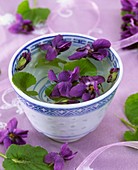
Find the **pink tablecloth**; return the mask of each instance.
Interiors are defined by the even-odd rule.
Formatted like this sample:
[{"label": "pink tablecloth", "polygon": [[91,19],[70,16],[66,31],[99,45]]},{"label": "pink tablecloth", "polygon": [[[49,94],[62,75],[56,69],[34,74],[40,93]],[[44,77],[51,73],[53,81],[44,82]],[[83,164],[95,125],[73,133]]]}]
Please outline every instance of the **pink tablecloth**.
[{"label": "pink tablecloth", "polygon": [[[89,134],[85,137],[78,141],[70,144],[69,145],[73,151],[78,151],[78,153],[74,159],[66,163],[64,170],[74,170],[81,162],[88,155],[93,151],[102,146],[113,143],[123,141],[123,134],[127,129],[120,121],[118,117],[124,117],[124,111],[123,109],[125,100],[129,95],[138,91],[138,83],[137,79],[138,65],[138,51],[134,50],[128,51],[122,51],[118,51],[121,57],[124,67],[124,73],[122,81],[112,102],[109,107],[103,120],[99,127],[93,132]],[[2,128],[5,122],[14,117],[18,119],[19,123],[19,127],[25,129],[29,129],[29,136],[27,139],[27,143],[34,145],[39,145],[45,148],[49,151],[58,151],[61,145],[61,144],[54,141],[50,139],[42,134],[38,133],[32,126],[21,109],[15,94],[10,85],[8,78],[8,65],[11,58],[14,52],[23,44],[29,40],[37,36],[38,35],[16,35],[9,33],[6,26],[0,26],[0,67],[1,71],[0,80],[0,128]],[[97,28],[103,31],[100,33],[93,33],[94,36],[108,38],[112,42],[119,40],[120,28],[121,23],[120,10],[121,6],[119,0],[95,0],[95,1],[99,7],[101,16],[99,26],[98,24]],[[127,170],[129,169],[134,170],[138,170],[138,162],[137,158],[138,154],[136,151],[124,148],[115,148],[108,151],[107,153],[96,160],[93,166],[94,170],[123,170],[121,169]],[[21,0],[5,0],[0,2],[0,15],[7,13],[15,14],[18,5]],[[56,6],[57,6],[57,2],[54,0],[38,0],[38,6],[45,7],[49,7],[53,13]],[[0,151],[5,152],[3,145],[0,145]],[[81,24],[81,18],[78,18],[78,23]],[[64,29],[64,25],[61,24],[61,30]],[[0,170],[3,170],[2,165],[0,165]],[[0,164],[2,164],[2,160],[0,157]],[[82,3],[87,3],[87,1],[80,0],[84,2]],[[78,32],[82,32],[79,29]]]}]

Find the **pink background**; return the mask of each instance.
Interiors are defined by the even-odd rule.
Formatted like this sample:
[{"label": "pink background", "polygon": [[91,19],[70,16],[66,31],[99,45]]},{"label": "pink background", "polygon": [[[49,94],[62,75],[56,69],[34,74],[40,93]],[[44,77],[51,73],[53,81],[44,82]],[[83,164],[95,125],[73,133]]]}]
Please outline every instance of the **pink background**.
[{"label": "pink background", "polygon": [[[120,121],[118,117],[124,117],[124,103],[126,99],[129,95],[137,92],[138,90],[137,71],[138,73],[138,51],[134,50],[128,51],[129,50],[124,51],[120,50],[118,52],[122,60],[124,68],[124,72],[122,81],[112,102],[110,105],[102,122],[96,130],[80,140],[69,145],[73,151],[78,151],[78,153],[74,159],[70,161],[65,164],[64,170],[74,170],[81,162],[88,155],[93,151],[102,146],[117,142],[123,141],[123,134],[127,129]],[[20,114],[17,111],[18,109],[15,104],[16,100],[16,96],[12,89],[10,84],[8,80],[8,65],[11,58],[14,52],[22,45],[29,40],[37,36],[38,35],[22,35],[12,34],[8,32],[8,26],[0,26],[0,68],[2,72],[0,76],[0,122],[8,122],[11,118],[16,117],[19,122],[19,127],[25,129],[29,129],[29,136],[27,139],[27,143],[34,145],[39,145],[45,148],[49,151],[59,151],[61,144],[54,141],[50,139],[42,134],[38,133],[32,126],[26,117],[24,113]],[[120,11],[121,5],[119,0],[95,0],[99,8],[100,12],[100,20],[99,24],[97,28],[102,30],[101,34],[96,33],[96,31],[90,35],[102,38],[108,38],[112,43],[120,39],[120,30],[121,20]],[[138,170],[138,162],[137,157],[138,153],[136,150],[125,148],[116,148],[111,149],[104,153],[94,162],[93,166],[94,170],[127,170],[129,169],[134,170]],[[15,14],[18,5],[21,0],[0,0],[0,15],[7,13]],[[38,7],[49,7],[53,13],[57,9],[58,5],[55,0],[38,0]],[[73,20],[79,24],[81,29],[77,31],[82,33],[82,29],[87,32],[88,27],[83,24],[81,17],[76,18],[76,14],[70,21],[68,18],[67,24]],[[76,4],[80,10],[80,14],[82,17],[83,6],[89,3],[85,0],[74,0]],[[67,25],[61,22],[61,25],[59,25],[58,29],[65,30]],[[87,13],[87,21],[94,23],[91,19],[91,12],[89,8],[90,14]],[[3,145],[0,145],[0,151],[5,152]],[[4,103],[3,96],[5,96],[4,100],[5,99],[8,104]],[[2,166],[0,165],[0,170],[3,170]],[[0,157],[0,163],[3,161]],[[8,93],[6,97],[4,93]],[[93,29],[94,24],[92,24]]]}]

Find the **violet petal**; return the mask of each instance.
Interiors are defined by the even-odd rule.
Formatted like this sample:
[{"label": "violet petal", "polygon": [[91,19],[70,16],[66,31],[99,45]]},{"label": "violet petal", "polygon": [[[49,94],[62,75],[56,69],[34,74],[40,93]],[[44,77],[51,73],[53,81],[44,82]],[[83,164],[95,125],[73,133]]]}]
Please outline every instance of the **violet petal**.
[{"label": "violet petal", "polygon": [[133,15],[131,14],[127,14],[123,16],[122,19],[124,22],[129,23],[131,22],[131,18],[133,18]]},{"label": "violet petal", "polygon": [[25,25],[32,24],[32,21],[31,20],[27,20],[27,19],[23,21],[24,26]]},{"label": "violet petal", "polygon": [[71,45],[71,42],[64,42],[66,41],[63,42],[58,44],[58,48],[60,52],[63,52],[69,49]]},{"label": "violet petal", "polygon": [[0,143],[2,143],[4,139],[8,134],[9,132],[5,129],[1,131],[0,132]]},{"label": "violet petal", "polygon": [[19,136],[18,136],[14,139],[13,143],[15,144],[22,145],[26,144],[26,141],[24,140]]},{"label": "violet petal", "polygon": [[111,44],[108,40],[104,39],[98,39],[94,41],[92,45],[95,51],[99,50],[98,49],[104,48],[108,48],[112,45]]},{"label": "violet petal", "polygon": [[68,144],[66,143],[62,145],[61,149],[60,154],[63,158],[65,160],[70,160],[75,156],[77,152],[73,153],[68,146]]},{"label": "violet petal", "polygon": [[87,50],[80,52],[78,52],[80,51],[76,52],[70,56],[68,57],[70,61],[71,60],[75,60],[83,58],[87,56],[88,52]]},{"label": "violet petal", "polygon": [[16,23],[18,24],[11,25],[8,29],[11,33],[20,33],[22,30],[22,25],[20,23]]},{"label": "violet petal", "polygon": [[135,34],[138,33],[138,26],[137,26],[130,28],[130,31],[133,36]]},{"label": "violet petal", "polygon": [[88,50],[91,50],[91,48],[90,44],[86,44],[88,45],[81,47],[76,50],[76,51],[80,52],[85,51],[87,51],[88,54]]},{"label": "violet petal", "polygon": [[58,88],[61,95],[61,96],[65,97],[69,97],[69,93],[72,86],[72,83],[68,82],[62,82],[58,84]]},{"label": "violet petal", "polygon": [[64,159],[59,155],[58,154],[55,158],[54,166],[54,170],[63,170],[64,164]]},{"label": "violet petal", "polygon": [[85,101],[87,101],[91,99],[91,95],[92,94],[88,93],[85,92],[82,96],[82,100]]},{"label": "violet petal", "polygon": [[60,97],[60,91],[59,93],[58,83],[54,88],[51,94],[51,97]]},{"label": "violet petal", "polygon": [[97,81],[99,85],[100,84],[102,83],[105,82],[105,78],[104,77],[99,75],[100,76],[90,76],[88,77],[91,82],[93,81]]},{"label": "violet petal", "polygon": [[62,145],[60,151],[60,155],[62,155],[62,157],[66,156],[71,154],[71,151],[68,146],[68,143],[66,143]]},{"label": "violet petal", "polygon": [[136,2],[134,0],[128,1],[130,0],[121,0],[121,3],[123,7],[122,10],[129,11],[131,11],[133,7],[133,4]]},{"label": "violet petal", "polygon": [[13,132],[13,131],[17,126],[18,123],[16,118],[14,118],[10,120],[7,125],[7,128],[9,132]]},{"label": "violet petal", "polygon": [[54,60],[57,56],[57,51],[53,48],[50,46],[48,46],[46,55],[46,59],[49,61],[50,61]]},{"label": "violet petal", "polygon": [[58,76],[59,82],[65,81],[68,81],[70,77],[70,75],[68,71],[63,71],[60,73],[59,74]]},{"label": "violet petal", "polygon": [[81,83],[79,84],[78,84],[75,86],[71,88],[70,93],[69,93],[71,97],[81,97],[84,92],[85,88],[86,90],[86,85],[82,83]]},{"label": "violet petal", "polygon": [[48,50],[49,46],[51,47],[51,45],[49,44],[41,44],[39,45],[40,49],[46,51],[44,50]]},{"label": "violet petal", "polygon": [[73,71],[71,72],[70,79],[71,82],[76,81],[79,79],[79,75],[80,71],[79,67],[75,67]]},{"label": "violet petal", "polygon": [[12,144],[12,142],[7,136],[5,139],[4,137],[3,143],[6,149],[7,148]]},{"label": "violet petal", "polygon": [[29,131],[27,130],[22,130],[16,129],[15,133],[22,138],[27,138],[28,134]]},{"label": "violet petal", "polygon": [[100,94],[98,86],[98,82],[96,80],[94,83],[94,90],[96,93],[96,95],[97,93],[99,97]]},{"label": "violet petal", "polygon": [[92,55],[92,59],[93,58],[96,60],[100,61],[104,59],[106,57],[104,55],[98,52],[94,52]]},{"label": "violet petal", "polygon": [[121,39],[124,39],[130,37],[132,35],[129,30],[124,30],[126,31],[121,32]]},{"label": "violet petal", "polygon": [[16,15],[16,19],[18,23],[23,23],[23,19],[22,15],[17,13]]},{"label": "violet petal", "polygon": [[49,70],[48,72],[48,76],[49,80],[53,81],[58,82],[58,80],[56,76],[56,75],[53,70]]},{"label": "violet petal", "polygon": [[57,47],[58,42],[60,42],[63,38],[63,36],[59,34],[60,35],[55,36],[53,40],[52,41],[52,45],[53,47]]},{"label": "violet petal", "polygon": [[45,156],[44,161],[45,163],[50,164],[55,162],[55,158],[58,154],[55,152],[51,152],[49,153]]},{"label": "violet petal", "polygon": [[110,71],[111,74],[115,72],[119,72],[120,69],[118,68],[111,68]]}]

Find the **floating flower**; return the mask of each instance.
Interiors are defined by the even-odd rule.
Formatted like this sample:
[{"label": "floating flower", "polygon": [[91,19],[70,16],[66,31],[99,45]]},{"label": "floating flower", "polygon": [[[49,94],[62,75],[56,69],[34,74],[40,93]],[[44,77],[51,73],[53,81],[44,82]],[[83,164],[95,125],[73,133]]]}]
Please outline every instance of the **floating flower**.
[{"label": "floating flower", "polygon": [[66,51],[67,50],[68,50],[71,45],[71,42],[68,42],[64,40],[62,35],[57,35],[51,42],[51,44],[44,44],[40,45],[40,48],[45,51],[47,51],[46,55],[46,59],[50,61],[54,60],[57,56],[58,55],[62,52]]},{"label": "floating flower", "polygon": [[33,22],[29,20],[25,20],[21,17],[23,16],[19,14],[16,14],[16,21],[9,29],[10,32],[15,33],[20,33],[27,34],[34,30],[32,23]]},{"label": "floating flower", "polygon": [[59,96],[65,97],[69,97],[69,93],[71,88],[72,88],[73,84],[73,82],[77,81],[79,78],[79,67],[75,67],[73,71],[61,71],[63,72],[59,73],[58,78],[56,76],[53,70],[49,70],[48,75],[49,80],[53,81],[57,83],[53,90],[51,94],[51,97],[61,97]]},{"label": "floating flower", "polygon": [[118,75],[119,69],[120,68],[111,68],[110,71],[110,73],[107,80],[108,83],[111,83],[115,81]]},{"label": "floating flower", "polygon": [[73,97],[81,97],[83,101],[87,101],[95,98],[97,94],[99,96],[100,94],[99,89],[103,86],[101,85],[104,81],[105,83],[105,80],[103,76],[82,76],[80,79],[80,83],[73,87],[72,88],[70,91],[70,96]]},{"label": "floating flower", "polygon": [[111,44],[108,40],[104,39],[98,39],[94,41],[92,45],[92,48],[88,43],[86,46],[79,48],[75,51],[78,51],[76,52],[72,55],[68,57],[70,60],[74,60],[83,58],[88,57],[93,58],[93,59],[101,61],[102,60],[106,57],[107,57],[109,53],[108,50],[110,48]]},{"label": "floating flower", "polygon": [[17,129],[17,125],[18,123],[16,118],[14,118],[10,120],[7,125],[5,129],[1,131],[0,132],[0,143],[3,143],[6,148],[7,148],[12,144],[16,144],[21,145],[26,144],[25,140],[23,140],[23,138],[27,138],[27,134],[28,132],[27,130],[23,131],[25,130],[21,130]]},{"label": "floating flower", "polygon": [[16,68],[16,70],[20,71],[21,70],[25,68],[27,64],[31,61],[31,54],[32,53],[28,52],[29,53],[25,52],[23,53],[22,54],[22,55],[18,61]]},{"label": "floating flower", "polygon": [[45,161],[44,159],[45,163],[52,165],[51,164],[55,165],[54,166],[54,170],[62,170],[64,166],[64,162],[68,160],[71,160],[77,153],[78,152],[73,153],[71,149],[70,151],[70,148],[69,148],[67,143],[66,143],[62,145],[59,153],[55,152],[52,152],[48,153],[45,157]]}]

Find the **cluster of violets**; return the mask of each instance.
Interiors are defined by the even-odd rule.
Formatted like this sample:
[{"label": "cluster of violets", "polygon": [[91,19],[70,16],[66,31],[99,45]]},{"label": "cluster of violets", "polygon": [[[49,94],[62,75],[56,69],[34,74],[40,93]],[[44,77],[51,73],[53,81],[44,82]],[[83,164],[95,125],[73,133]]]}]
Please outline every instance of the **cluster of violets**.
[{"label": "cluster of violets", "polygon": [[122,28],[121,37],[123,39],[127,38],[137,33],[138,33],[138,1],[136,0],[121,0],[122,7],[121,11],[122,9],[122,17],[123,23],[121,27]]},{"label": "cluster of violets", "polygon": [[[28,134],[28,130],[22,130],[17,128],[17,126],[18,122],[16,118],[12,118],[7,124],[7,125],[4,129],[0,131],[0,143],[3,143],[6,149],[11,145],[14,144],[18,145],[22,145],[26,144],[26,140],[25,142],[24,138],[27,138]],[[71,149],[69,148],[67,143],[66,143],[62,145],[59,153],[57,152],[50,152],[44,157],[44,161],[45,163],[50,165],[51,167],[53,164],[54,170],[62,170],[64,166],[64,162],[72,159],[77,153],[78,152],[73,153]]]},{"label": "cluster of violets", "polygon": [[80,99],[81,97],[82,101],[87,101],[96,97],[96,95],[100,95],[100,91],[98,90],[102,87],[102,83],[105,82],[105,78],[102,76],[80,76],[79,73],[79,67],[75,67],[73,71],[62,71],[60,74],[59,72],[58,79],[52,69],[48,73],[49,80],[53,81],[57,83],[54,88],[50,96],[52,98],[54,98],[65,97],[69,99],[67,102],[68,103],[77,103],[79,102],[78,98]]},{"label": "cluster of violets", "polygon": [[[100,75],[92,76],[80,76],[80,69],[77,65],[73,70],[65,70],[61,71],[57,76],[54,71],[55,70],[49,70],[48,72],[48,76],[49,80],[56,84],[55,85],[49,97],[54,100],[54,99],[59,98],[64,98],[67,100],[63,103],[77,103],[81,101],[87,101],[93,99],[98,96],[100,95],[100,91],[104,92],[103,91],[102,84],[106,81],[104,77]],[[108,40],[104,39],[97,39],[91,44],[93,45],[88,44],[82,47],[76,49],[75,53],[74,53],[70,56],[68,56],[69,61],[72,60],[78,60],[82,58],[86,58],[86,57],[95,59],[96,60],[101,61],[109,55],[109,49],[111,45],[111,44]],[[44,51],[45,51],[45,59],[49,61],[53,61],[58,55],[67,50],[70,48],[72,43],[68,41],[64,40],[62,35],[58,35],[57,34],[51,42],[52,43],[43,44],[39,45],[39,48]],[[18,62],[19,63],[24,63],[22,64],[18,64],[16,70],[19,71],[23,69],[31,60],[31,54],[29,53],[23,53],[21,57]],[[107,81],[108,83],[113,82],[114,82],[117,76],[119,69],[117,68],[112,68],[110,71]],[[22,62],[20,62],[24,60],[26,61]]]}]

